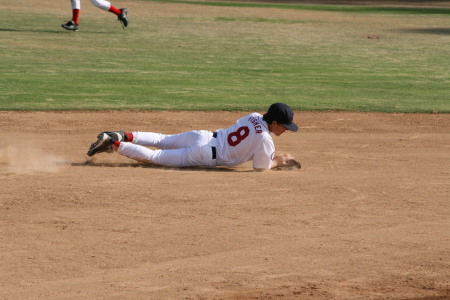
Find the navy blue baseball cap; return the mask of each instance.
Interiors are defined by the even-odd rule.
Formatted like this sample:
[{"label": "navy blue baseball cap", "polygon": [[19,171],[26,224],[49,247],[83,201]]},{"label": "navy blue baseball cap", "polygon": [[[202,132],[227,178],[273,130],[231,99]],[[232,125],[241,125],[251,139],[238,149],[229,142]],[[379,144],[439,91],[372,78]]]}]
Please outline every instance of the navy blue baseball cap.
[{"label": "navy blue baseball cap", "polygon": [[280,124],[281,124],[287,129],[294,132],[298,131],[298,127],[293,121],[294,114],[290,107],[288,105],[281,103],[273,103],[269,108],[267,112],[267,116],[271,119],[278,122]]}]

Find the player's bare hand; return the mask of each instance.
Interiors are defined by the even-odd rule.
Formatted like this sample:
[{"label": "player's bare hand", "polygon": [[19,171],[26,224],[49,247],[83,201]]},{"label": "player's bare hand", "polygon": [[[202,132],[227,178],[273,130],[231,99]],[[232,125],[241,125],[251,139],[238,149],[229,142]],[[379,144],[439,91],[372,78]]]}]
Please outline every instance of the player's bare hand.
[{"label": "player's bare hand", "polygon": [[280,155],[276,155],[273,160],[274,162],[276,167],[280,167],[285,165],[287,160],[292,159],[293,159],[292,155],[288,154],[278,154]]},{"label": "player's bare hand", "polygon": [[293,156],[289,154],[279,154],[273,159],[272,168],[272,169],[279,170],[291,170],[300,169],[301,167],[301,163],[296,160],[295,160]]}]

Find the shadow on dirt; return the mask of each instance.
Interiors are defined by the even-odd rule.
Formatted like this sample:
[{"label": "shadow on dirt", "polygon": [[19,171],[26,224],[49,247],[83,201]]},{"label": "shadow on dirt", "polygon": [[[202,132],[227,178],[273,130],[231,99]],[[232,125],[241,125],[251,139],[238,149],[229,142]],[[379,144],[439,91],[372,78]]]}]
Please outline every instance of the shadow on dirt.
[{"label": "shadow on dirt", "polygon": [[448,300],[450,299],[450,295],[446,295],[448,296],[431,296],[427,297],[411,298],[404,298],[398,300]]},{"label": "shadow on dirt", "polygon": [[138,163],[98,163],[87,160],[86,162],[82,163],[72,163],[69,165],[76,167],[81,167],[85,166],[92,167],[101,167],[124,168],[144,168],[155,169],[170,170],[185,171],[220,172],[254,172],[251,170],[239,171],[234,169],[222,167],[211,168],[193,167],[185,167],[181,168],[161,166],[152,164]]}]

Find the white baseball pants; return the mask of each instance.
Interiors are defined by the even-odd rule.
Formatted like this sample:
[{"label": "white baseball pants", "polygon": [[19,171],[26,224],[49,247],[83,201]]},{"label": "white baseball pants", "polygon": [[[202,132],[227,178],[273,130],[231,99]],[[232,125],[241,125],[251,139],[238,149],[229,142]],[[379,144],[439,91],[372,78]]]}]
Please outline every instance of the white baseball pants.
[{"label": "white baseball pants", "polygon": [[[103,0],[91,0],[92,4],[106,11],[109,11],[111,5],[110,2]],[[72,8],[73,9],[79,9],[81,8],[80,1],[81,0],[71,0]]]},{"label": "white baseball pants", "polygon": [[[174,135],[167,135],[149,132],[133,132],[133,142],[122,142],[117,151],[120,154],[132,159],[143,162],[147,162],[165,166],[178,167],[189,167],[193,166],[212,167],[216,167],[216,161],[212,157],[212,146],[216,145],[216,139],[212,137],[212,132],[204,130],[199,131],[191,131]],[[145,146],[159,148],[159,150],[151,150]]]}]

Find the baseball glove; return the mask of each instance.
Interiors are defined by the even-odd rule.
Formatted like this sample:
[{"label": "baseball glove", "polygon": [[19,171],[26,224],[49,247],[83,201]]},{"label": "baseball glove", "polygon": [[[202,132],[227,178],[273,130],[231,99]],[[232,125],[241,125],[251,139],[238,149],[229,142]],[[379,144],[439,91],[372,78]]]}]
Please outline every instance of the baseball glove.
[{"label": "baseball glove", "polygon": [[275,170],[280,171],[287,170],[285,171],[300,170],[301,168],[301,163],[294,159],[288,159],[283,166],[277,166],[275,169]]}]

